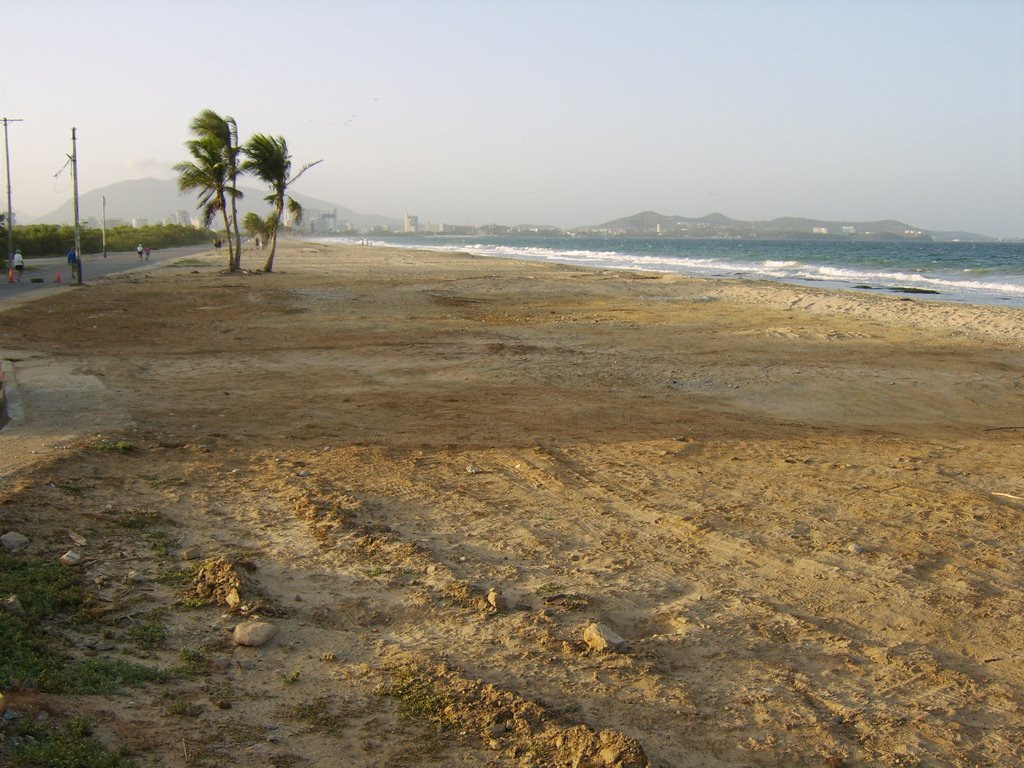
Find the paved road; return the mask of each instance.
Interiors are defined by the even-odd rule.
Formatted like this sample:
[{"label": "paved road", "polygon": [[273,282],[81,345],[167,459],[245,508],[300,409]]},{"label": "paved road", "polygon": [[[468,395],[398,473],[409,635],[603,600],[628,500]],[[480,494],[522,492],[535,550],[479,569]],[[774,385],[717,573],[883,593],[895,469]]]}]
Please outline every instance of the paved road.
[{"label": "paved road", "polygon": [[[17,297],[25,297],[30,293],[49,288],[74,289],[78,284],[72,280],[66,257],[26,258],[24,271],[20,282],[9,283],[9,273],[3,274],[0,283],[0,302]],[[140,261],[135,251],[125,252],[109,252],[106,258],[99,254],[85,254],[83,261],[83,276],[85,284],[100,276],[146,268],[189,255],[212,252],[212,247],[207,244],[152,250],[149,262]],[[61,279],[57,283],[58,273]]]}]

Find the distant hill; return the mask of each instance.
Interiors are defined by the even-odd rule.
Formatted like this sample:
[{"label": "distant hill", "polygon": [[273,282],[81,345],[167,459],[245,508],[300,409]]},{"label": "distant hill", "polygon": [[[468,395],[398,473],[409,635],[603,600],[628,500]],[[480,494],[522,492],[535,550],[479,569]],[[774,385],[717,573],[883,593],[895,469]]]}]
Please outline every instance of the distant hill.
[{"label": "distant hill", "polygon": [[[147,178],[120,182],[79,195],[80,219],[84,221],[90,218],[101,219],[103,205],[102,198],[106,197],[106,221],[121,220],[129,223],[135,218],[147,219],[150,224],[156,224],[180,211],[186,211],[191,217],[196,215],[197,198],[195,194],[179,194],[176,180]],[[377,215],[361,214],[337,204],[296,193],[291,194],[307,211],[320,210],[337,210],[338,223],[348,222],[358,229],[381,225],[392,227],[400,224],[400,220]],[[245,197],[239,202],[239,217],[250,211],[265,215],[270,209],[263,199],[268,192],[257,188],[241,187]],[[74,222],[73,203],[70,199],[64,205],[48,214],[28,223],[65,224]]]},{"label": "distant hill", "polygon": [[720,213],[714,213],[698,218],[667,216],[650,210],[597,225],[580,229],[594,233],[651,235],[656,234],[681,237],[758,237],[767,238],[798,237],[847,237],[889,239],[894,238],[949,240],[990,241],[995,239],[974,233],[933,231],[921,229],[896,220],[862,221],[829,221],[791,217],[778,218],[768,221],[744,221],[732,219]]}]

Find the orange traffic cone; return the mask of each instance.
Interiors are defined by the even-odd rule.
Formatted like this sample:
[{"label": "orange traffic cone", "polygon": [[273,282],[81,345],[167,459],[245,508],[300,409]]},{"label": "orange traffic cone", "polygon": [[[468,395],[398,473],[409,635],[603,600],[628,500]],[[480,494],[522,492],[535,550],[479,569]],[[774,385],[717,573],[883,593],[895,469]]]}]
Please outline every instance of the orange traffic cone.
[{"label": "orange traffic cone", "polygon": [[61,275],[60,271],[57,271],[55,275],[55,282],[57,283],[61,283]]},{"label": "orange traffic cone", "polygon": [[9,283],[13,283],[16,282],[14,274],[13,266],[9,270]]}]

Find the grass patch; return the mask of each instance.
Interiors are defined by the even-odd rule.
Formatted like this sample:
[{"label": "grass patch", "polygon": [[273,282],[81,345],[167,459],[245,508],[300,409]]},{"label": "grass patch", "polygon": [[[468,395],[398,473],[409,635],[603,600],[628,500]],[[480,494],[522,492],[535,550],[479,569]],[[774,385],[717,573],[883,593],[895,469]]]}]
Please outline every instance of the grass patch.
[{"label": "grass patch", "polygon": [[56,693],[112,693],[124,686],[136,686],[166,680],[166,673],[133,663],[94,658],[75,662],[50,646],[46,624],[72,623],[83,613],[88,601],[71,571],[56,564],[33,559],[19,558],[0,551],[0,595],[17,595],[24,611],[23,615],[0,612],[0,690],[16,684]]},{"label": "grass patch", "polygon": [[84,490],[79,485],[72,483],[53,483],[52,486],[69,496],[83,496]]},{"label": "grass patch", "polygon": [[402,716],[412,721],[442,724],[446,721],[445,711],[452,703],[451,698],[443,691],[437,688],[432,677],[415,665],[407,665],[396,670],[389,684],[379,689],[380,694],[396,701]]},{"label": "grass patch", "polygon": [[164,625],[164,620],[167,612],[161,608],[156,608],[145,614],[142,621],[134,624],[127,630],[127,637],[138,647],[145,650],[155,650],[163,647],[166,640],[166,631]]},{"label": "grass patch", "polygon": [[92,735],[88,720],[75,716],[62,727],[50,728],[39,724],[28,718],[15,720],[4,727],[4,737],[0,744],[0,757],[4,765],[14,768],[48,768],[56,766],[71,768],[133,768],[136,764],[121,754],[107,751]]},{"label": "grass patch", "polygon": [[100,441],[93,444],[93,448],[97,450],[113,452],[128,453],[134,450],[135,446],[127,440],[120,439],[115,441]]},{"label": "grass patch", "polygon": [[154,577],[154,581],[160,584],[174,588],[185,588],[191,585],[199,568],[199,564],[192,564],[184,568],[177,568],[163,572]]},{"label": "grass patch", "polygon": [[318,732],[339,735],[351,720],[352,712],[343,702],[340,708],[332,697],[321,697],[307,703],[283,710],[281,715],[286,718],[302,722],[310,726],[313,730]]},{"label": "grass patch", "polygon": [[179,652],[179,658],[182,663],[181,668],[184,673],[189,676],[196,676],[204,674],[207,668],[208,658],[205,652],[201,649],[185,648],[181,648]]},{"label": "grass patch", "polygon": [[188,483],[183,478],[177,477],[160,478],[152,476],[143,476],[143,479],[147,480],[152,488],[159,489],[178,487],[186,485]]},{"label": "grass patch", "polygon": [[198,717],[205,711],[205,707],[200,704],[192,702],[188,702],[178,699],[168,704],[165,709],[166,715],[183,718],[194,718]]},{"label": "grass patch", "polygon": [[172,549],[176,548],[177,542],[168,532],[162,531],[149,531],[145,536],[153,550],[155,556],[159,559],[165,561],[171,559],[172,555]]},{"label": "grass patch", "polygon": [[33,681],[54,668],[55,661],[54,655],[47,646],[45,634],[41,631],[40,623],[73,616],[85,605],[85,598],[72,573],[58,564],[16,557],[0,550],[0,595],[17,595],[24,611],[23,615],[0,612],[0,690],[16,682]]},{"label": "grass patch", "polygon": [[134,509],[122,511],[116,523],[122,527],[135,530],[148,528],[161,520],[162,516],[160,512],[155,510],[139,510]]},{"label": "grass patch", "polygon": [[172,678],[169,674],[161,670],[122,660],[112,660],[101,658],[92,658],[68,664],[54,673],[42,676],[39,681],[39,687],[44,690],[61,693],[95,694],[108,695],[116,693],[125,687],[141,687],[149,684],[166,682]]}]

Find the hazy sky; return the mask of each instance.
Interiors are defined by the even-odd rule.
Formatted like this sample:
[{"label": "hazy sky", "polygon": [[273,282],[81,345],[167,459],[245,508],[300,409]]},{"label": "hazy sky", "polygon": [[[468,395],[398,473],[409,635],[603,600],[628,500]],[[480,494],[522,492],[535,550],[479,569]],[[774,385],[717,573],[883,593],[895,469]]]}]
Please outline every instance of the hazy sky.
[{"label": "hazy sky", "polygon": [[209,1],[4,0],[0,116],[24,119],[8,126],[14,207],[24,220],[51,212],[71,197],[69,173],[56,176],[71,150],[71,126],[77,127],[81,193],[129,178],[173,178],[172,164],[184,160],[189,121],[205,107],[237,119],[243,139],[256,132],[285,136],[297,166],[323,158],[294,189],[365,213],[418,215],[421,222],[585,225],[645,210],[696,217],[716,211],[744,220],[786,216],[862,220],[893,218],[921,227],[1024,237],[1024,0],[825,0],[785,1],[688,0],[373,0]]}]

